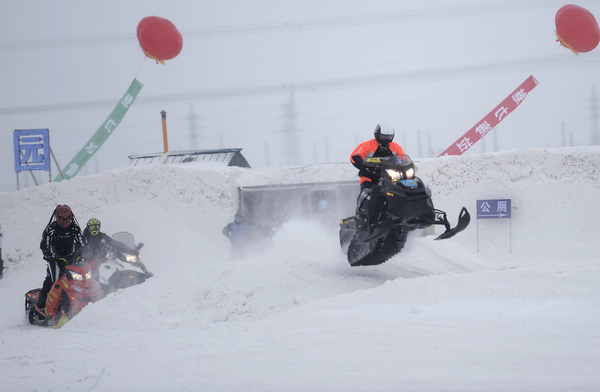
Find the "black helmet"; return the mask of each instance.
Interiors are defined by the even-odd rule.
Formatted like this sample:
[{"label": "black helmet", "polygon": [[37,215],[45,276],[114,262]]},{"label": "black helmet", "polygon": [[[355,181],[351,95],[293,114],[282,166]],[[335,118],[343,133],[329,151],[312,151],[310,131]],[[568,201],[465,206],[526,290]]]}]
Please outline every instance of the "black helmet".
[{"label": "black helmet", "polygon": [[380,145],[385,147],[389,145],[389,143],[393,140],[395,132],[393,126],[388,123],[379,123],[376,127],[374,132],[375,138]]}]

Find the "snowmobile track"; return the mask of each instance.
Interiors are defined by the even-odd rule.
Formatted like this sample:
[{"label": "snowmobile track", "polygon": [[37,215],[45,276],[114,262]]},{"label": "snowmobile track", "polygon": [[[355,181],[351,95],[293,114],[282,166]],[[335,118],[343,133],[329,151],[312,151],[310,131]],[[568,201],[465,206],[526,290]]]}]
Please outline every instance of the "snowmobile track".
[{"label": "snowmobile track", "polygon": [[[377,239],[373,252],[368,253],[363,257],[351,263],[351,266],[369,266],[382,264],[395,255],[399,253],[404,246],[408,235],[408,230],[402,230],[399,228],[393,228],[385,237]],[[359,253],[354,240],[353,240],[348,248],[349,260],[353,254]]]}]

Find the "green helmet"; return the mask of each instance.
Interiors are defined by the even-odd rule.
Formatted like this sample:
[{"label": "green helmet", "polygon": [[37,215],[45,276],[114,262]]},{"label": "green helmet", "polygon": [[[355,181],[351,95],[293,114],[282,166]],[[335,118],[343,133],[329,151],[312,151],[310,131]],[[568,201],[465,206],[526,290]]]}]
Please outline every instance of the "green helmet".
[{"label": "green helmet", "polygon": [[91,218],[87,223],[87,227],[91,234],[94,236],[98,235],[98,234],[100,231],[101,224],[99,220],[95,218]]}]

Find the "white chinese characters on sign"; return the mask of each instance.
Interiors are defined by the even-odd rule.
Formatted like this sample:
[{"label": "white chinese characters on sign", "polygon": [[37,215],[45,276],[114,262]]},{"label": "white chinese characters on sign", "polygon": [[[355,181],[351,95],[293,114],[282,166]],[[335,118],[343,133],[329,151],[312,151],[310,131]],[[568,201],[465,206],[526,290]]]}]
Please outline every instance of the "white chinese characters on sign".
[{"label": "white chinese characters on sign", "polygon": [[79,165],[75,164],[77,163],[72,163],[74,164],[71,164],[66,172],[66,173],[69,177],[73,177],[77,172],[79,168]]},{"label": "white chinese characters on sign", "polygon": [[134,98],[131,94],[127,93],[123,99],[122,99],[121,103],[124,107],[128,109],[132,102],[133,102]]},{"label": "white chinese characters on sign", "polygon": [[98,145],[97,145],[92,142],[89,142],[91,143],[87,146],[85,148],[88,154],[92,155],[98,147]]},{"label": "white chinese characters on sign", "polygon": [[507,201],[505,200],[500,200],[499,202],[498,200],[497,211],[498,212],[506,212],[507,210]]},{"label": "white chinese characters on sign", "polygon": [[526,98],[527,94],[524,90],[525,89],[520,89],[512,95],[512,97],[513,101],[517,103],[517,105],[519,104]]},{"label": "white chinese characters on sign", "polygon": [[490,130],[491,132],[492,127],[487,121],[483,121],[482,123],[477,126],[475,130],[482,136],[486,135]]},{"label": "white chinese characters on sign", "polygon": [[111,119],[107,121],[104,128],[109,132],[107,133],[111,133],[116,126],[117,125],[115,121],[112,119]]},{"label": "white chinese characters on sign", "polygon": [[459,149],[463,152],[469,149],[473,144],[470,140],[469,138],[465,137],[465,138],[460,141],[460,142],[456,144]]},{"label": "white chinese characters on sign", "polygon": [[481,204],[481,211],[484,212],[489,212],[491,207],[487,201]]},{"label": "white chinese characters on sign", "polygon": [[[40,148],[43,151],[44,146],[43,146],[41,137],[25,137],[21,139],[20,149],[21,151],[21,163],[26,164],[31,157],[33,163],[41,163],[44,159],[44,155],[39,153]],[[35,144],[29,144],[33,142]]]},{"label": "white chinese characters on sign", "polygon": [[495,118],[496,116],[499,120],[500,121],[502,120],[502,116],[508,114],[508,108],[502,107],[500,107],[495,113]]}]

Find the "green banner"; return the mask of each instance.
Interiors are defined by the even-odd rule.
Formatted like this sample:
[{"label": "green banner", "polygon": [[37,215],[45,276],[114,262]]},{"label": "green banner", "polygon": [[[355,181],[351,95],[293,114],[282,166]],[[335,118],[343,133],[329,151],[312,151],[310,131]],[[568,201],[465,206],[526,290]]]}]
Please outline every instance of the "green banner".
[{"label": "green banner", "polygon": [[62,175],[57,176],[53,182],[59,182],[63,180],[68,180],[74,177],[88,161],[94,155],[113,132],[120,123],[131,105],[132,105],[138,94],[143,86],[137,79],[134,79],[124,96],[115,108],[110,115],[85,145],[63,170]]}]

